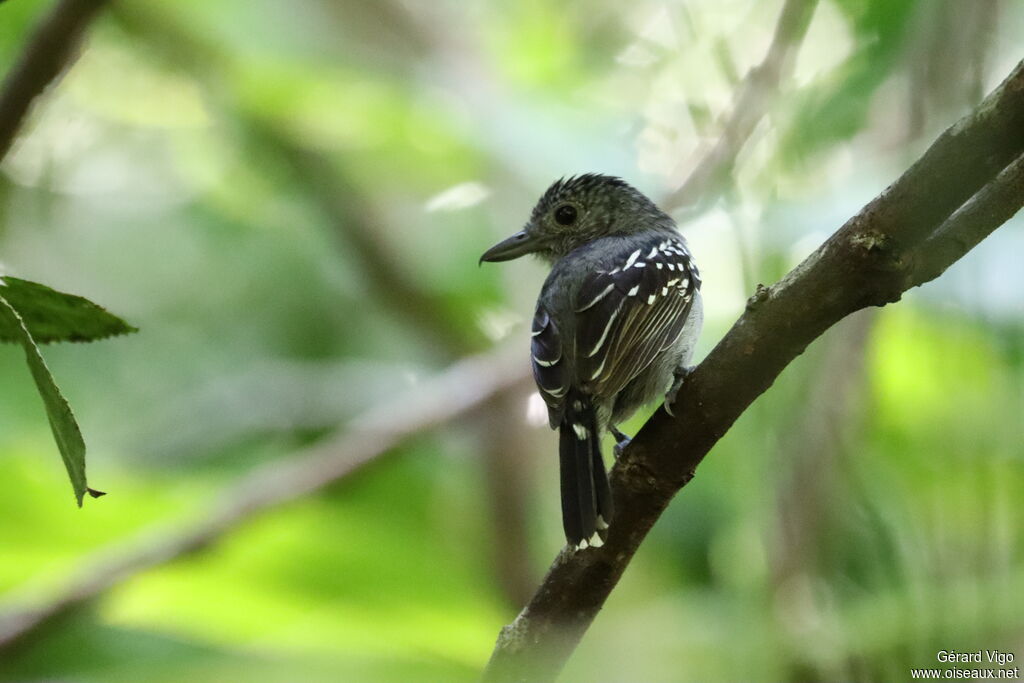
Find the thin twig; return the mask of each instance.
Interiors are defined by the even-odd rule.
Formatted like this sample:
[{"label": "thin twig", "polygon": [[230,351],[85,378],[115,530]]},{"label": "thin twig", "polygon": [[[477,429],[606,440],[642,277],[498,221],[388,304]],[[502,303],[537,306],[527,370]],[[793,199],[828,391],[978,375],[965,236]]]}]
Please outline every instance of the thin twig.
[{"label": "thin twig", "polygon": [[353,420],[350,428],[329,441],[262,467],[216,498],[224,501],[194,524],[171,530],[152,530],[116,548],[99,553],[100,560],[80,572],[55,598],[42,605],[20,609],[11,608],[0,617],[0,655],[49,623],[97,597],[130,577],[204,548],[265,512],[321,490],[362,471],[369,465],[381,463],[405,440],[443,425],[486,403],[494,396],[526,382],[528,376],[520,353],[502,349],[460,361],[437,377],[374,408]]},{"label": "thin twig", "polygon": [[0,161],[7,154],[34,101],[75,60],[75,51],[86,28],[108,0],[60,0],[37,27],[17,62],[11,69],[0,88]]}]

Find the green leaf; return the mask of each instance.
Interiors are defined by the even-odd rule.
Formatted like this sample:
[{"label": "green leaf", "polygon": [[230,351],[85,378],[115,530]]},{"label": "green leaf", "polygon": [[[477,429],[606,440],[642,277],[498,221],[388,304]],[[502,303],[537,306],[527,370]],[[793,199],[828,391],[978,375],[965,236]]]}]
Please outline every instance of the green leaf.
[{"label": "green leaf", "polygon": [[5,290],[0,287],[0,322],[6,328],[14,331],[25,352],[26,360],[46,410],[54,437],[64,462],[73,487],[77,503],[81,507],[86,491],[95,498],[104,493],[88,488],[85,471],[85,443],[70,406],[59,390],[33,338],[18,312],[4,297]]},{"label": "green leaf", "polygon": [[[20,316],[21,320],[36,343],[64,342],[86,342],[138,331],[125,321],[85,298],[61,292],[41,284],[3,275],[0,279],[0,294]],[[22,336],[19,327],[5,317],[0,315],[0,342],[21,342]]]}]

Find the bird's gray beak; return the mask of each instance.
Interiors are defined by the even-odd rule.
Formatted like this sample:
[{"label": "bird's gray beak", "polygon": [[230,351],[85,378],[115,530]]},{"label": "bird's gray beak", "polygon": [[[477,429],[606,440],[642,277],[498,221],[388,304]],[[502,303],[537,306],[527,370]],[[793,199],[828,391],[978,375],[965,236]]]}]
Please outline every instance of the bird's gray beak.
[{"label": "bird's gray beak", "polygon": [[537,240],[524,229],[488,249],[480,258],[480,262],[500,262],[514,259],[526,254],[537,251],[539,247]]}]

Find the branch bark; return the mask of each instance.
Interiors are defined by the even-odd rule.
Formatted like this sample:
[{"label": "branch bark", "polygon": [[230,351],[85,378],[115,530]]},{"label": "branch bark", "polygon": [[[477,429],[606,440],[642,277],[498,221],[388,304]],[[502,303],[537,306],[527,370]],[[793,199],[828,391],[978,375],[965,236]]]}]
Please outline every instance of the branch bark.
[{"label": "branch bark", "polygon": [[526,384],[528,375],[520,353],[505,349],[461,360],[432,380],[371,410],[352,421],[353,427],[330,441],[260,468],[217,498],[225,502],[201,517],[198,523],[178,529],[151,531],[117,549],[101,553],[99,562],[86,568],[47,604],[21,609],[10,609],[0,617],[0,657],[48,624],[105,593],[109,589],[142,572],[200,550],[263,513],[347,479],[365,470],[368,466],[386,461],[387,455],[408,438],[432,430],[466,414],[513,387]]},{"label": "branch bark", "polygon": [[[554,679],[617,583],[644,538],[677,491],[693,478],[696,467],[748,406],[771,385],[784,368],[829,327],[856,310],[898,301],[904,291],[937,274],[1021,208],[1024,195],[1019,189],[1024,141],[1024,65],[1023,61],[977,109],[943,133],[910,169],[839,229],[829,240],[773,287],[759,287],[740,319],[687,379],[673,418],[661,408],[651,417],[613,468],[611,476],[616,518],[604,547],[574,554],[562,549],[535,595],[513,623],[503,629],[483,676],[483,681],[537,681]],[[948,244],[956,245],[937,257],[932,255]]]},{"label": "branch bark", "polygon": [[0,88],[0,160],[7,154],[35,99],[74,61],[75,51],[86,28],[108,0],[61,0],[39,24],[16,64],[12,67]]},{"label": "branch bark", "polygon": [[1001,172],[997,177],[947,219],[915,252],[916,261],[909,280],[911,286],[918,286],[936,278],[1001,225],[1012,217],[1016,211],[1014,202],[1024,195],[1024,154]]}]

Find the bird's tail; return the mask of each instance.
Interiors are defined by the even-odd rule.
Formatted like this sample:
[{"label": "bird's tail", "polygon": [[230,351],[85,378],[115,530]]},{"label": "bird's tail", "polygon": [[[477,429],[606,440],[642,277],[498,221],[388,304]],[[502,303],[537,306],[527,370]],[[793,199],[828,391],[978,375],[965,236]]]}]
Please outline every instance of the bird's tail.
[{"label": "bird's tail", "polygon": [[603,544],[602,536],[612,517],[612,503],[607,475],[601,453],[595,408],[589,397],[573,392],[567,397],[567,407],[560,425],[560,447],[561,497],[564,529],[568,543],[581,548]]}]

